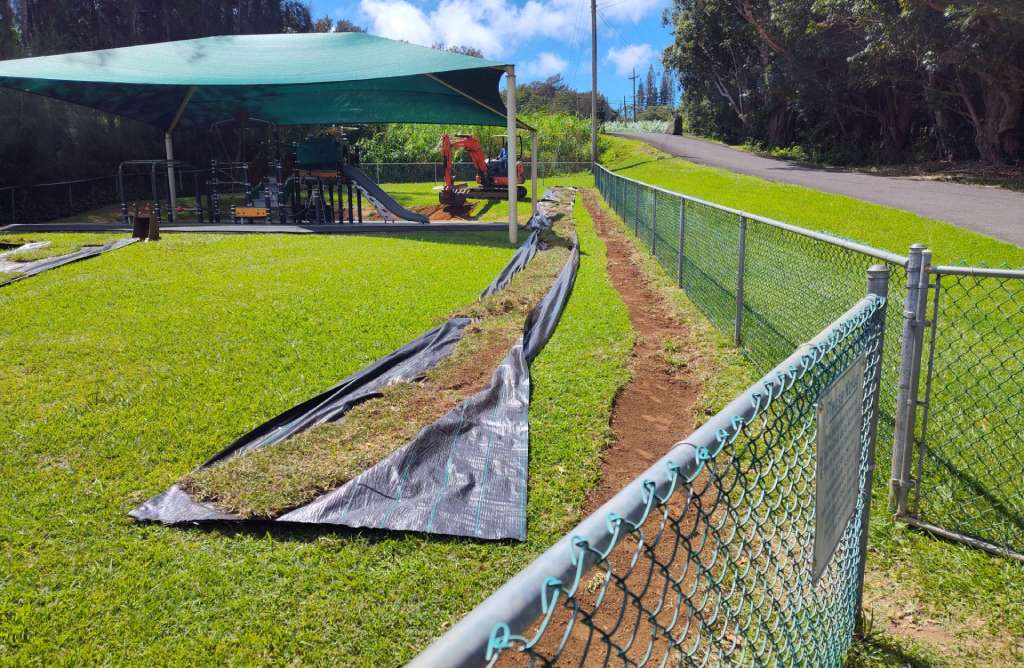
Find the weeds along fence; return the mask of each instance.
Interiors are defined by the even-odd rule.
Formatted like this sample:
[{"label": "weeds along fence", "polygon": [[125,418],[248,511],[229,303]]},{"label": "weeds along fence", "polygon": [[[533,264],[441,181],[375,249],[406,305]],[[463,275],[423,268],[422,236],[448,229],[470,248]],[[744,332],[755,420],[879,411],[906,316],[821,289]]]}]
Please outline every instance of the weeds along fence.
[{"label": "weeds along fence", "polygon": [[[414,661],[413,666],[522,665],[802,665],[841,666],[854,634],[862,590],[883,351],[888,271],[880,266],[873,270],[867,295],[730,404],[473,611]],[[817,523],[822,491],[814,464],[821,403],[829,402],[838,387],[845,398],[846,462],[830,489],[840,509],[827,528]]]}]

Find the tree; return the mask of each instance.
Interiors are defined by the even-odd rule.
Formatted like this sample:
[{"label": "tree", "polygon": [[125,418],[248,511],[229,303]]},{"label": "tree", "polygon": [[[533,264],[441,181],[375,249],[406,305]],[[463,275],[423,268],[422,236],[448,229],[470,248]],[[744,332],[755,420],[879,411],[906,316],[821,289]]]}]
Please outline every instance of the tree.
[{"label": "tree", "polygon": [[659,94],[653,65],[650,65],[645,80],[645,90],[647,95],[645,107],[656,106],[664,103],[659,100]]},{"label": "tree", "polygon": [[431,47],[433,48],[459,54],[482,58],[483,54],[481,50],[475,47],[462,45],[453,45],[445,46],[442,42],[437,42]]},{"label": "tree", "polygon": [[355,33],[366,33],[365,29],[345,19],[341,19],[336,22],[334,29],[334,32],[339,33],[344,33],[348,32]]},{"label": "tree", "polygon": [[670,106],[674,106],[674,88],[669,68],[665,68],[662,72],[661,80],[659,90],[659,101],[661,105]]},{"label": "tree", "polygon": [[644,82],[640,82],[637,87],[636,92],[636,106],[638,110],[642,110],[646,108],[647,102],[647,95]]}]

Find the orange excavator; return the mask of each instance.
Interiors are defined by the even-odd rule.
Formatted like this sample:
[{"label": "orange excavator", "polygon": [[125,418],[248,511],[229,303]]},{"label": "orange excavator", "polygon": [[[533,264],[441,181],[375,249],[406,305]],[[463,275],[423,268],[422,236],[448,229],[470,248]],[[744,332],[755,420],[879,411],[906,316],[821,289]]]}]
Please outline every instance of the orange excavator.
[{"label": "orange excavator", "polygon": [[[508,199],[507,155],[507,149],[503,147],[496,158],[486,159],[480,141],[471,135],[455,135],[454,139],[445,133],[441,139],[441,150],[444,161],[444,183],[438,199],[442,205],[463,206],[468,198],[483,199]],[[476,187],[461,186],[454,183],[453,168],[453,152],[459,149],[465,149],[476,170]],[[516,160],[517,183],[521,184],[524,180],[524,167],[521,161]],[[523,198],[527,195],[526,187],[520,184],[517,188],[518,197]]]}]

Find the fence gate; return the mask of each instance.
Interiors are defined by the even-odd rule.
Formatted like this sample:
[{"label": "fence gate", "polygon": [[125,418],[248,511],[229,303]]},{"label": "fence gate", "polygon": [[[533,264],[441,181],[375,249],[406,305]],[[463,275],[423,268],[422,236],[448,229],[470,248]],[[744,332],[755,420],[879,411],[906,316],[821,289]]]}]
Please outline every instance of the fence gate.
[{"label": "fence gate", "polygon": [[[908,293],[896,441],[893,463],[893,505],[899,519],[940,536],[1024,562],[1024,271],[947,266],[929,267],[927,251],[920,253],[919,291]],[[914,273],[915,258],[912,253],[910,269]]]}]

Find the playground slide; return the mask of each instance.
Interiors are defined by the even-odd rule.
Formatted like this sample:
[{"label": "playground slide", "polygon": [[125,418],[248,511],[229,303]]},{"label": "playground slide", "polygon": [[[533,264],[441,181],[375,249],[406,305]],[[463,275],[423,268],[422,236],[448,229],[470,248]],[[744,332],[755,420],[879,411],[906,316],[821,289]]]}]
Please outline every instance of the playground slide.
[{"label": "playground slide", "polygon": [[408,221],[422,223],[428,223],[429,219],[426,215],[408,210],[399,204],[363,172],[356,167],[349,165],[343,165],[342,170],[345,176],[353,180],[386,220]]}]

